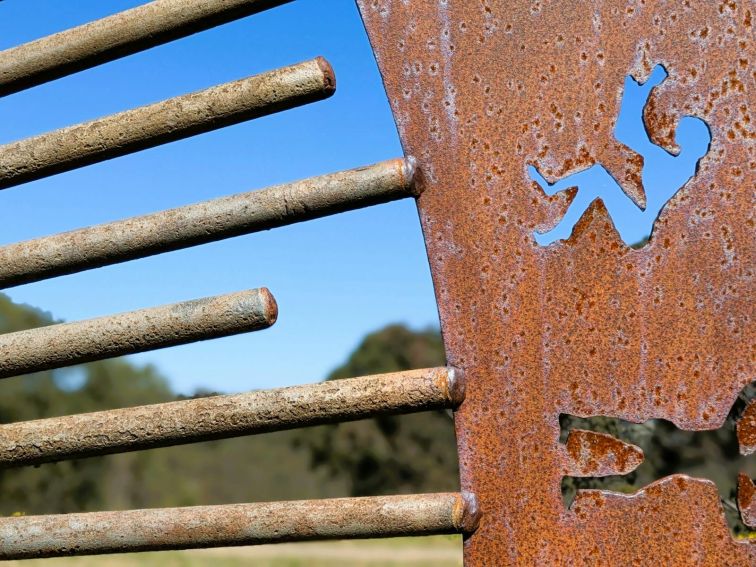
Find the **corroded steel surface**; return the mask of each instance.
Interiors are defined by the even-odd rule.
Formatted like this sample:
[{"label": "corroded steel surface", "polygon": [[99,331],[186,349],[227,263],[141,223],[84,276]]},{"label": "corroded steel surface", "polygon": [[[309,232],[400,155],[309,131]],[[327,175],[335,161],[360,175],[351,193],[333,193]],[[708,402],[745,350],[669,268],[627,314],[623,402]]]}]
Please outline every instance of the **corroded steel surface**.
[{"label": "corroded steel surface", "polygon": [[[722,424],[739,391],[753,379],[753,305],[749,302],[754,255],[752,203],[756,164],[752,111],[754,76],[753,6],[746,2],[675,1],[603,2],[484,0],[358,0],[387,89],[405,151],[418,159],[419,208],[434,279],[449,362],[468,375],[466,400],[456,415],[463,489],[476,492],[484,515],[479,530],[464,543],[467,565],[740,565],[756,563],[756,548],[730,537],[715,486],[705,479],[665,478],[632,496],[580,492],[572,508],[565,510],[559,489],[563,470],[559,440],[559,414],[613,416],[637,422],[664,417],[684,429],[715,429]],[[670,75],[651,92],[644,119],[652,141],[674,151],[674,132],[683,114],[700,117],[708,126],[713,140],[696,173],[663,209],[650,241],[638,250],[625,245],[599,201],[589,208],[569,240],[539,247],[533,233],[555,226],[576,194],[574,190],[548,197],[530,178],[527,166],[534,166],[551,182],[599,163],[642,205],[645,201],[641,179],[644,158],[616,140],[613,131],[627,76],[644,84],[657,64]]]},{"label": "corroded steel surface", "polygon": [[9,287],[205,243],[252,232],[269,229],[416,195],[414,184],[414,159],[408,158],[387,161],[377,164],[213,200],[147,215],[0,247],[0,287]]},{"label": "corroded steel surface", "polygon": [[637,468],[644,460],[643,452],[639,447],[622,441],[608,434],[576,429],[569,432],[565,446],[564,457],[565,476],[586,477],[593,477],[628,474]]},{"label": "corroded steel surface", "polygon": [[298,386],[223,396],[216,396],[152,405],[0,425],[0,468],[34,465],[67,459],[161,447],[331,423],[363,419],[378,416],[457,407],[464,399],[464,383],[460,373],[448,368],[429,368]]},{"label": "corroded steel surface", "polygon": [[178,140],[330,97],[335,91],[335,78],[331,65],[324,59],[319,57],[312,60],[278,69],[149,105],[0,146],[0,190],[5,188]]},{"label": "corroded steel surface", "polygon": [[753,481],[746,474],[742,473],[738,476],[737,499],[738,506],[743,523],[750,528],[756,528],[756,486]]},{"label": "corroded steel surface", "polygon": [[748,405],[741,416],[736,425],[736,430],[741,454],[746,455],[750,455],[756,452],[756,401],[752,401]]},{"label": "corroded steel surface", "polygon": [[154,0],[132,9],[13,48],[0,52],[0,97],[36,85],[182,37],[285,3],[291,0]]},{"label": "corroded steel surface", "polygon": [[267,288],[256,289],[200,299],[86,320],[48,326],[0,335],[0,378],[4,378],[162,348],[268,328],[275,323],[278,313],[277,303]]},{"label": "corroded steel surface", "polygon": [[0,518],[0,560],[210,547],[248,545],[296,541],[464,533],[474,530],[479,519],[475,499],[471,495],[455,493],[431,494],[245,504],[42,516]]}]

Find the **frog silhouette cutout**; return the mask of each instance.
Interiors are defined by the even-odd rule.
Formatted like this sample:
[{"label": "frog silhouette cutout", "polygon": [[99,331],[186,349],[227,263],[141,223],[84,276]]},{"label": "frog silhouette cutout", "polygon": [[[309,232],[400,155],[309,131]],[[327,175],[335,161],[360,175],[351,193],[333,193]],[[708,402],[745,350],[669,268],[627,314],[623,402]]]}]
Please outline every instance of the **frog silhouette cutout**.
[{"label": "frog silhouette cutout", "polygon": [[637,247],[648,241],[656,221],[664,207],[685,184],[696,175],[699,161],[708,153],[711,140],[710,130],[702,119],[686,115],[680,120],[675,133],[675,140],[680,150],[676,155],[653,143],[645,127],[643,112],[653,88],[661,84],[669,75],[662,65],[657,65],[646,82],[640,84],[630,75],[625,80],[622,103],[614,131],[615,139],[643,157],[642,182],[646,197],[646,206],[642,209],[629,197],[618,182],[600,163],[549,183],[534,165],[527,166],[529,175],[549,197],[576,186],[577,193],[559,223],[545,232],[534,232],[535,241],[542,247],[570,237],[576,224],[594,201],[601,200],[622,240],[629,246]]}]

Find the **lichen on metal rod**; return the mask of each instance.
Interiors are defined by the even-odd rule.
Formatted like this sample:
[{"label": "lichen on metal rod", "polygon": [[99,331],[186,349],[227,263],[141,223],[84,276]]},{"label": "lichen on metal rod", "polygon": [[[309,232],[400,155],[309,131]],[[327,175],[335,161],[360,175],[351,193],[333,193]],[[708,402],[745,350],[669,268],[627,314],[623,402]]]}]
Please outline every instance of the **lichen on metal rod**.
[{"label": "lichen on metal rod", "polygon": [[321,57],[312,60],[164,101],[0,146],[0,190],[27,182],[241,122],[329,97],[335,90],[335,78],[330,65]]},{"label": "lichen on metal rod", "polygon": [[160,447],[331,423],[363,419],[379,415],[402,414],[428,410],[457,407],[464,397],[464,384],[458,371],[442,367],[370,376],[232,395],[218,396],[0,425],[0,468],[34,465],[61,460]]},{"label": "lichen on metal rod", "polygon": [[44,327],[0,335],[0,378],[4,378],[151,350],[267,328],[277,319],[277,306],[273,297],[266,288],[256,289],[82,321]]},{"label": "lichen on metal rod", "polygon": [[0,560],[18,559],[248,545],[300,541],[470,533],[476,529],[480,516],[474,495],[455,493],[352,498],[161,509],[40,516],[0,518]]},{"label": "lichen on metal rod", "polygon": [[414,159],[408,158],[387,161],[370,166],[322,176],[205,202],[148,215],[13,244],[0,248],[0,287],[8,287],[32,282],[249,233],[273,228],[415,195],[414,186]]},{"label": "lichen on metal rod", "polygon": [[292,0],[154,0],[143,5],[0,52],[0,97],[37,85],[183,37],[286,3]]}]

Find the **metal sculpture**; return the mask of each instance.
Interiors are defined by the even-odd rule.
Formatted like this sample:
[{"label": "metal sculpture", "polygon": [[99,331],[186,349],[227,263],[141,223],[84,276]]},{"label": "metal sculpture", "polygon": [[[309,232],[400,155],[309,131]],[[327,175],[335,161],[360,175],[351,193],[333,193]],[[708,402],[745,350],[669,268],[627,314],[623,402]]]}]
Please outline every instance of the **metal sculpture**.
[{"label": "metal sculpture", "polygon": [[[476,493],[483,514],[479,529],[464,542],[467,565],[755,565],[756,547],[732,538],[713,482],[682,476],[664,478],[632,495],[581,490],[569,510],[563,505],[559,481],[577,467],[559,440],[559,414],[617,417],[634,422],[663,417],[684,429],[715,429],[722,424],[738,393],[754,379],[753,346],[753,190],[756,173],[752,112],[754,77],[753,5],[746,2],[671,1],[665,0],[587,2],[488,0],[359,0],[406,153],[417,158],[420,212],[439,305],[448,360],[467,375],[467,396],[455,415],[464,490]],[[567,241],[541,247],[533,236],[554,226],[586,188],[545,196],[541,186],[530,178],[528,167],[536,167],[549,182],[601,164],[641,207],[661,208],[642,192],[643,157],[613,137],[626,76],[648,85],[660,63],[670,75],[651,91],[643,115],[649,142],[675,155],[674,134],[685,116],[695,116],[710,127],[711,145],[696,174],[664,207],[648,244],[634,251],[617,235],[605,205],[594,199]]]},{"label": "metal sculpture", "polygon": [[[0,519],[0,559],[23,558],[337,538],[464,533],[466,565],[755,565],[756,546],[731,537],[716,489],[710,481],[678,475],[664,478],[630,495],[595,490],[579,491],[570,508],[563,507],[561,478],[627,474],[644,460],[641,449],[607,435],[576,428],[560,443],[559,415],[612,416],[635,422],[661,417],[688,431],[719,428],[740,391],[753,380],[753,192],[756,162],[751,104],[754,85],[753,7],[746,2],[647,0],[592,3],[498,0],[358,0],[408,157],[383,164],[0,248],[2,285],[34,281],[406,197],[417,198],[435,285],[450,367],[363,378],[348,382],[220,397],[0,426],[0,466],[8,467],[388,414],[443,408],[454,408],[464,491],[456,493]],[[0,147],[0,189],[323,98],[335,91],[334,72],[323,59],[316,60]],[[267,327],[275,322],[278,308],[268,290],[259,290],[0,337],[0,377]],[[156,0],[141,7],[0,53],[0,95],[7,94],[274,6],[286,0]],[[756,526],[756,491],[751,477],[740,475],[738,501],[745,525]],[[756,403],[749,404],[736,425],[743,455],[756,448]],[[673,184],[658,186],[644,178],[647,170],[682,160],[689,165]],[[696,129],[697,149],[678,157],[674,133]],[[641,105],[621,113],[623,86],[642,90]],[[639,218],[634,233],[614,230],[623,208]],[[626,119],[633,121],[642,143],[614,134]],[[548,230],[560,221],[572,233],[559,245]],[[602,189],[577,181],[585,170],[603,177]],[[640,250],[626,246],[655,228]]]}]

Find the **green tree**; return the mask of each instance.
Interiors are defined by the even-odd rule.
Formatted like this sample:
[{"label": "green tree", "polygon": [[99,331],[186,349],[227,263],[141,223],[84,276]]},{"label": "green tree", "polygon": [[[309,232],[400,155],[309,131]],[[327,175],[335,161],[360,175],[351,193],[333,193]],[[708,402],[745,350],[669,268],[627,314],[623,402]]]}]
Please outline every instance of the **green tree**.
[{"label": "green tree", "polygon": [[[327,470],[334,477],[347,477],[352,496],[458,490],[458,469],[453,422],[448,412],[436,411],[408,415],[379,417],[374,419],[331,425],[304,431],[300,434],[300,442],[309,448],[312,458],[312,466],[317,470]],[[402,325],[391,325],[366,337],[344,364],[332,372],[328,379],[337,379],[445,365],[443,345],[439,334],[436,330],[413,331]]]}]

